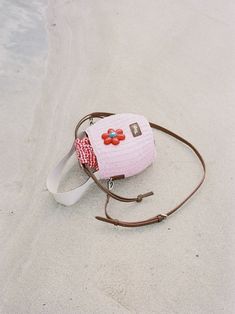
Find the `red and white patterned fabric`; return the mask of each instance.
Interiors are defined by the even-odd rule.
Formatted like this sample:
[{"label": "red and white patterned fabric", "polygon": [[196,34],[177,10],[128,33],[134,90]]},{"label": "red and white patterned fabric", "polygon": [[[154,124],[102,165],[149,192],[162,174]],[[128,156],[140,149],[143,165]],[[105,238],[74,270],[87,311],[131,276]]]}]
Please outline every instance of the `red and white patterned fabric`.
[{"label": "red and white patterned fabric", "polygon": [[96,156],[95,155],[92,147],[88,138],[89,137],[85,137],[82,139],[77,138],[74,143],[75,148],[77,157],[81,164],[86,164],[91,168],[95,170],[97,170],[99,169]]}]

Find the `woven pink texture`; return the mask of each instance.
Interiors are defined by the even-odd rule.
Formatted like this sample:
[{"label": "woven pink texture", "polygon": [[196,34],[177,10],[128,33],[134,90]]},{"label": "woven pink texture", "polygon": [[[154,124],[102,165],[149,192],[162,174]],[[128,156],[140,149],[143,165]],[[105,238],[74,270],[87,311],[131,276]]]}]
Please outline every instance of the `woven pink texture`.
[{"label": "woven pink texture", "polygon": [[[142,171],[154,161],[155,155],[155,149],[153,133],[148,121],[143,116],[129,113],[123,113],[110,116],[100,120],[86,130],[88,136],[98,162],[100,178],[109,178],[118,175],[125,175],[125,177],[132,176]],[[125,140],[121,141],[118,145],[105,145],[101,135],[111,128],[115,130],[122,129],[125,135]],[[138,125],[142,134],[138,136],[134,137],[130,127],[130,125],[138,122]]]}]

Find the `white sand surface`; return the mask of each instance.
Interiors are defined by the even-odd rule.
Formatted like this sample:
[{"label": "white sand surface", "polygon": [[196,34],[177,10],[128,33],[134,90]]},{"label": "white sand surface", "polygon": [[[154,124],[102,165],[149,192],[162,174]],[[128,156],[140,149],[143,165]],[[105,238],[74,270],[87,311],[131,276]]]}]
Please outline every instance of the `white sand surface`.
[{"label": "white sand surface", "polygon": [[[0,149],[0,313],[5,314],[49,313],[54,314],[87,313],[190,314],[235,314],[235,253],[235,210],[234,176],[235,142],[235,5],[234,1],[202,0],[175,1],[141,0],[99,0],[95,1],[57,0],[47,2],[43,0],[0,0],[0,120],[1,126]],[[197,146],[205,158],[208,170],[206,183],[195,197],[177,213],[162,223],[137,229],[126,229],[98,222],[93,216],[103,214],[104,194],[94,186],[78,204],[67,208],[56,203],[45,188],[46,177],[50,169],[70,148],[76,123],[85,114],[93,111],[136,112],[183,135]],[[128,205],[111,201],[111,212],[115,217],[132,220],[147,217],[155,213],[164,212],[176,204],[189,192],[200,177],[200,168],[196,159],[186,147],[156,131],[157,160],[154,165],[138,176],[117,184],[114,190],[127,196],[154,189],[155,195],[139,204]],[[65,187],[75,186],[82,178],[74,158],[71,170],[65,179]]]}]

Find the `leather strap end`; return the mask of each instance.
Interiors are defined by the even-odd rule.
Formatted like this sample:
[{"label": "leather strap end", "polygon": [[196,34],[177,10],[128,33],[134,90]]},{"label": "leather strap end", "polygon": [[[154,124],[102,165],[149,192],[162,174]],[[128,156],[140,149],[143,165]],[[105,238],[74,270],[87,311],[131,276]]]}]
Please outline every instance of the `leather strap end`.
[{"label": "leather strap end", "polygon": [[146,197],[154,195],[154,193],[155,192],[151,191],[149,192],[148,192],[144,194],[143,193],[143,198]]},{"label": "leather strap end", "polygon": [[143,194],[138,195],[136,199],[137,202],[141,202],[143,198],[153,195],[155,194],[151,191]]},{"label": "leather strap end", "polygon": [[118,224],[119,226],[119,221],[115,219],[110,219],[99,216],[95,216],[96,219],[100,221],[112,224],[117,226]]}]

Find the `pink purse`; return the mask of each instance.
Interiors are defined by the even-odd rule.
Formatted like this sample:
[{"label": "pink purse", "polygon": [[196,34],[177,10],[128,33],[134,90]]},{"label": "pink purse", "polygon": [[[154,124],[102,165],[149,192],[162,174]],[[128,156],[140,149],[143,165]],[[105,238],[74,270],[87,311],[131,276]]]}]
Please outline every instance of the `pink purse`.
[{"label": "pink purse", "polygon": [[[105,209],[105,213],[106,217],[95,217],[99,220],[116,225],[127,227],[137,227],[155,223],[164,220],[179,208],[197,191],[204,181],[206,172],[205,162],[196,148],[190,143],[176,134],[160,126],[153,123],[149,123],[146,118],[140,115],[129,113],[116,114],[101,112],[89,114],[80,120],[75,129],[75,140],[70,151],[59,163],[52,171],[47,178],[47,188],[53,195],[56,201],[67,206],[74,204],[80,199],[92,182],[95,182],[100,189],[107,194],[107,199]],[[135,197],[124,197],[114,193],[112,190],[114,180],[123,179],[137,174],[141,172],[154,162],[156,154],[153,132],[153,128],[159,130],[175,138],[190,147],[198,157],[202,165],[203,173],[201,180],[191,193],[177,206],[164,214],[162,213],[148,219],[140,221],[132,222],[121,221],[113,218],[107,213],[107,207],[110,197],[122,202],[141,202],[143,198],[153,195],[153,192],[142,193]],[[64,192],[58,192],[58,187],[62,171],[65,165],[75,151],[81,167],[86,173],[89,179],[82,185],[70,191]],[[79,133],[81,125],[88,120],[90,121],[90,126],[84,131]],[[100,179],[107,179],[107,187],[101,183]],[[101,119],[94,123],[94,118]]]}]

